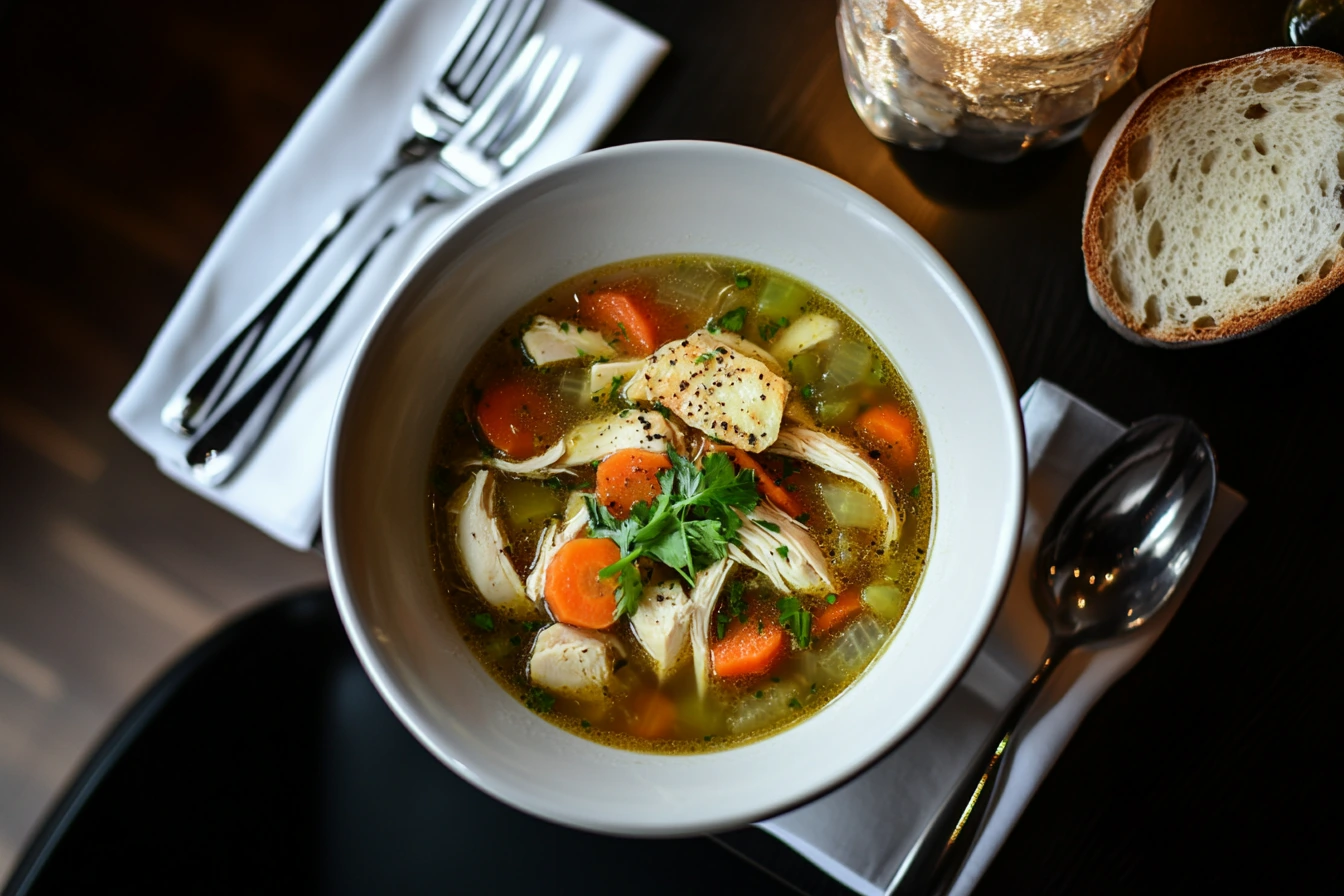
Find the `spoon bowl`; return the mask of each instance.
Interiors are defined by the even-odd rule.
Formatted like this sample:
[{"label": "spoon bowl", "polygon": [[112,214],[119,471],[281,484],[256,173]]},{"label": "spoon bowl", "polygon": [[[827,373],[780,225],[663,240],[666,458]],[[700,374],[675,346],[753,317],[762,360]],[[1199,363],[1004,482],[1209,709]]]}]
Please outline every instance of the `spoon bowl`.
[{"label": "spoon bowl", "polygon": [[1212,450],[1204,434],[1187,418],[1160,415],[1137,423],[1107,448],[1069,489],[1043,534],[1033,578],[1033,595],[1055,638],[1090,641],[1110,639],[1141,626],[1166,604],[1189,566],[1210,513],[1216,491],[1217,475]]}]

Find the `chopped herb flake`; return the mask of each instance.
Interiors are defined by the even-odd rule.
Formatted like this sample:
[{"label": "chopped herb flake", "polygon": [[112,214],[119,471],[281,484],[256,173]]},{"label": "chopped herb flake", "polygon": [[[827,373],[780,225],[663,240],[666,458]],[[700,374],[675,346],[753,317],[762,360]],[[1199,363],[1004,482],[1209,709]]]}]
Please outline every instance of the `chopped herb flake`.
[{"label": "chopped herb flake", "polygon": [[509,643],[514,646],[521,646],[521,637],[517,635],[509,637]]},{"label": "chopped herb flake", "polygon": [[805,384],[800,391],[803,398],[808,399],[814,398],[815,390],[811,384]]},{"label": "chopped herb flake", "polygon": [[769,531],[776,533],[781,532],[780,527],[776,524],[765,520],[753,519],[752,522],[753,522]]},{"label": "chopped herb flake", "polygon": [[561,322],[560,327],[561,331],[567,333],[569,330],[569,322]]},{"label": "chopped herb flake", "polygon": [[728,312],[711,325],[711,331],[726,330],[739,333],[745,324],[747,313],[747,307],[741,306]]},{"label": "chopped herb flake", "polygon": [[655,402],[652,408],[666,419],[670,419],[671,413],[670,409],[660,402]]},{"label": "chopped herb flake", "polygon": [[754,697],[757,699],[761,699],[763,696],[763,691],[759,690],[755,692]]},{"label": "chopped herb flake", "polygon": [[838,595],[834,593],[830,593],[825,596],[825,600],[827,604],[835,604],[838,599]]},{"label": "chopped herb flake", "polygon": [[702,354],[696,358],[695,363],[700,364],[705,364],[714,359],[714,354],[708,352]]},{"label": "chopped herb flake", "polygon": [[717,639],[722,640],[725,636],[727,626],[731,618],[722,612],[716,615],[716,629]]},{"label": "chopped herb flake", "polygon": [[729,585],[728,609],[730,616],[735,616],[740,623],[746,623],[748,614],[748,607],[743,594],[744,588],[743,583],[735,581]]},{"label": "chopped herb flake", "polygon": [[800,710],[803,707],[796,697],[790,699],[789,704],[788,704],[791,708]]},{"label": "chopped herb flake", "polygon": [[811,645],[812,614],[807,610],[803,608],[799,599],[795,597],[785,597],[777,600],[776,605],[779,612],[779,620],[782,625],[793,633],[800,647],[805,649]]},{"label": "chopped herb flake", "polygon": [[553,695],[538,687],[532,687],[524,697],[524,702],[527,707],[539,713],[548,713],[553,707],[556,699]]},{"label": "chopped herb flake", "polygon": [[524,630],[528,632],[535,632],[545,624],[539,621],[526,621],[521,624]]},{"label": "chopped herb flake", "polygon": [[738,290],[745,290],[751,286],[751,281],[745,274],[739,273],[735,277],[735,285]]},{"label": "chopped herb flake", "polygon": [[581,721],[581,728],[587,729],[591,727],[591,723],[586,719]]},{"label": "chopped herb flake", "polygon": [[810,513],[805,512],[795,517],[796,521],[802,524],[806,524],[810,518]]},{"label": "chopped herb flake", "polygon": [[493,618],[489,612],[471,615],[470,620],[473,625],[482,630],[488,632],[493,632],[495,627]]},{"label": "chopped herb flake", "polygon": [[917,483],[910,491],[909,493],[911,497],[918,497],[920,493],[920,487]]},{"label": "chopped herb flake", "polygon": [[782,558],[787,559],[789,554],[789,551],[787,545],[779,545],[776,549],[777,552]]}]

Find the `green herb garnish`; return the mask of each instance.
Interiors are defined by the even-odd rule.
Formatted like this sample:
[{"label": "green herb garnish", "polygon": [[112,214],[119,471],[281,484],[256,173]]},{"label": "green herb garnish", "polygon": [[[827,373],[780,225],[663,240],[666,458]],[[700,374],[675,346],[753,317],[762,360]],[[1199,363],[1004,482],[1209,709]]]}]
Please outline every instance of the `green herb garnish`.
[{"label": "green herb garnish", "polygon": [[741,306],[728,312],[710,325],[709,329],[713,332],[724,330],[735,332],[740,332],[745,324],[747,313],[747,307]]},{"label": "green herb garnish", "polygon": [[652,408],[666,419],[670,419],[671,413],[670,409],[668,408],[660,402],[655,402]]},{"label": "green herb garnish", "polygon": [[736,616],[740,623],[746,623],[748,614],[748,607],[744,595],[744,585],[740,582],[735,581],[729,585],[728,608],[729,616]]},{"label": "green herb garnish", "polygon": [[800,710],[802,706],[798,699],[795,697],[791,698],[788,705],[794,709]]},{"label": "green herb garnish", "polygon": [[735,285],[738,290],[745,290],[751,286],[751,281],[745,274],[739,273],[735,275]]},{"label": "green herb garnish", "polygon": [[493,632],[495,627],[493,618],[489,612],[471,615],[470,620],[473,625],[482,630],[488,632]]},{"label": "green herb garnish", "polygon": [[581,720],[581,728],[587,729],[591,727],[591,723],[587,720]]},{"label": "green herb garnish", "polygon": [[825,596],[825,600],[827,604],[835,604],[838,599],[838,595],[834,593],[830,593]]},{"label": "green herb garnish", "polygon": [[759,690],[755,692],[754,697],[757,699],[761,699],[763,696],[763,691]]},{"label": "green herb garnish", "polygon": [[561,322],[560,327],[561,331],[567,333],[569,330],[569,322]]},{"label": "green herb garnish", "polygon": [[527,707],[539,713],[547,713],[554,707],[555,697],[546,691],[538,687],[532,687],[524,697],[524,702]]},{"label": "green herb garnish", "polygon": [[810,518],[810,513],[805,512],[795,517],[796,521],[802,524],[806,524]]},{"label": "green herb garnish", "polygon": [[815,395],[815,390],[811,384],[806,384],[800,390],[802,397],[806,399],[810,399]]},{"label": "green herb garnish", "polygon": [[620,389],[624,381],[624,375],[615,375],[612,380],[608,395],[608,401],[615,404],[621,400]]},{"label": "green herb garnish", "polygon": [[521,623],[524,630],[528,632],[534,632],[541,628],[545,623],[538,621],[525,621]]},{"label": "green herb garnish", "polygon": [[918,497],[920,493],[920,486],[917,484],[910,490],[909,495],[912,497]]},{"label": "green herb garnish", "polygon": [[771,532],[777,533],[781,531],[780,526],[769,521],[757,519],[751,521]]},{"label": "green herb garnish", "polygon": [[708,352],[702,354],[696,358],[695,363],[698,364],[705,364],[714,359],[714,354]]},{"label": "green herb garnish", "polygon": [[580,358],[584,358],[589,356],[589,353],[585,351],[581,348],[576,348],[577,356]]},{"label": "green herb garnish", "polygon": [[730,620],[730,617],[720,612],[716,617],[716,632],[718,640],[722,640],[725,636],[727,626]]},{"label": "green herb garnish", "polygon": [[804,649],[808,648],[811,642],[812,614],[802,607],[801,601],[795,597],[784,597],[775,602],[779,613],[779,621],[785,628],[792,632],[800,647]]},{"label": "green herb garnish", "polygon": [[517,635],[509,637],[509,643],[515,647],[521,645],[521,637]]},{"label": "green herb garnish", "polygon": [[776,549],[777,552],[782,558],[787,559],[789,554],[789,550],[787,545],[779,545]]},{"label": "green herb garnish", "polygon": [[734,510],[753,511],[758,503],[754,474],[749,470],[737,472],[727,454],[710,452],[704,458],[700,469],[669,446],[667,452],[672,467],[657,474],[662,491],[651,504],[637,501],[626,520],[618,520],[592,496],[584,496],[590,519],[589,536],[614,540],[621,552],[621,559],[598,573],[603,579],[619,574],[616,618],[634,613],[644,585],[635,562],[645,555],[666,564],[693,586],[697,572],[726,557],[727,545],[736,543],[741,519]]},{"label": "green herb garnish", "polygon": [[758,334],[761,336],[762,340],[767,342],[773,339],[780,329],[779,325],[772,322],[768,322],[758,326]]}]

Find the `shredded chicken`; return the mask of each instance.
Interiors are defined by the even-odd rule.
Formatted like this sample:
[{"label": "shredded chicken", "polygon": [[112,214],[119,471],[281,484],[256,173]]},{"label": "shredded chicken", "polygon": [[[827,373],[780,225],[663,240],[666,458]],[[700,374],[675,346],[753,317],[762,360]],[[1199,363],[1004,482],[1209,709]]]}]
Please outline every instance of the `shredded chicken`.
[{"label": "shredded chicken", "polygon": [[568,435],[541,454],[523,461],[510,461],[498,458],[469,460],[468,465],[485,464],[511,474],[535,478],[544,478],[587,465],[624,448],[641,448],[664,453],[668,444],[680,451],[684,451],[684,437],[677,426],[655,411],[627,410],[576,426]]},{"label": "shredded chicken", "polygon": [[[627,397],[659,402],[688,425],[749,451],[763,451],[776,439],[791,385],[771,365],[731,346],[728,340],[702,329],[687,337],[664,344],[650,358],[627,392]],[[733,336],[734,344],[744,347],[748,344]]]},{"label": "shredded chicken", "polygon": [[[556,552],[565,544],[587,534],[589,518],[586,506],[580,498],[576,508],[563,523],[557,520],[550,520],[539,540],[535,560],[531,571],[527,577],[525,586],[526,596],[535,603],[540,603],[544,596],[545,581],[547,569]],[[570,507],[574,507],[575,503],[571,497]]]},{"label": "shredded chicken", "polygon": [[535,638],[529,662],[529,679],[536,685],[550,691],[585,701],[602,699],[613,683],[615,661],[625,655],[618,639],[609,635],[585,630],[559,623],[544,627]]},{"label": "shredded chicken", "polygon": [[647,587],[631,620],[632,631],[636,640],[648,654],[659,680],[664,682],[678,668],[683,657],[691,626],[692,609],[690,599],[679,581],[668,579],[652,589]]},{"label": "shredded chicken", "polygon": [[[728,557],[763,573],[777,590],[784,592],[836,591],[826,559],[820,548],[807,532],[804,526],[769,502],[762,500],[750,514],[737,512],[743,523],[738,532],[739,545],[729,545]],[[757,520],[773,525],[778,532],[759,524]]]},{"label": "shredded chicken", "polygon": [[632,360],[601,362],[595,363],[589,368],[590,381],[589,385],[590,391],[593,395],[604,395],[610,391],[612,383],[619,377],[621,384],[628,385],[643,367],[646,362],[642,359]]},{"label": "shredded chicken", "polygon": [[782,429],[777,440],[770,449],[771,453],[806,461],[834,474],[850,480],[872,493],[877,500],[886,518],[885,540],[887,545],[899,539],[903,520],[889,488],[880,475],[853,447],[825,433],[797,426],[790,426]]},{"label": "shredded chicken", "polygon": [[458,499],[450,505],[450,511],[459,514],[455,531],[457,549],[462,570],[476,591],[490,604],[504,610],[519,612],[530,610],[523,585],[514,567],[508,551],[508,543],[498,520],[494,515],[495,477],[491,471],[483,470],[476,473],[464,487]]},{"label": "shredded chicken", "polygon": [[696,583],[690,595],[691,614],[690,633],[693,661],[699,695],[703,698],[708,689],[710,668],[709,649],[709,634],[714,608],[724,584],[734,565],[731,559],[726,558],[697,574]]},{"label": "shredded chicken", "polygon": [[612,348],[597,330],[586,329],[573,322],[558,322],[544,315],[537,315],[522,336],[521,342],[526,353],[534,364],[541,366],[568,361],[589,356],[595,357],[614,354]]}]

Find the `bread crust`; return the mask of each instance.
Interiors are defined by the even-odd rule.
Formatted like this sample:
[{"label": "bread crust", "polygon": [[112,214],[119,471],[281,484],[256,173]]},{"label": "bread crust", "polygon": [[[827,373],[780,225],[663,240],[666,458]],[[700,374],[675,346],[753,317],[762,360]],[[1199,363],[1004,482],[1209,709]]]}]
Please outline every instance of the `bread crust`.
[{"label": "bread crust", "polygon": [[1344,56],[1316,47],[1281,47],[1186,68],[1163,79],[1135,100],[1109,133],[1094,159],[1084,206],[1083,250],[1090,302],[1107,323],[1131,341],[1176,348],[1219,342],[1247,335],[1278,322],[1322,300],[1344,282],[1344,247],[1336,250],[1333,270],[1325,277],[1304,284],[1258,310],[1233,315],[1216,326],[1201,330],[1188,329],[1164,337],[1145,333],[1141,322],[1123,305],[1111,282],[1101,232],[1103,210],[1116,189],[1128,179],[1127,164],[1129,149],[1136,139],[1147,134],[1155,114],[1171,101],[1185,96],[1209,75],[1221,76],[1266,63],[1277,66],[1297,62],[1309,62],[1329,66],[1344,74]]}]

